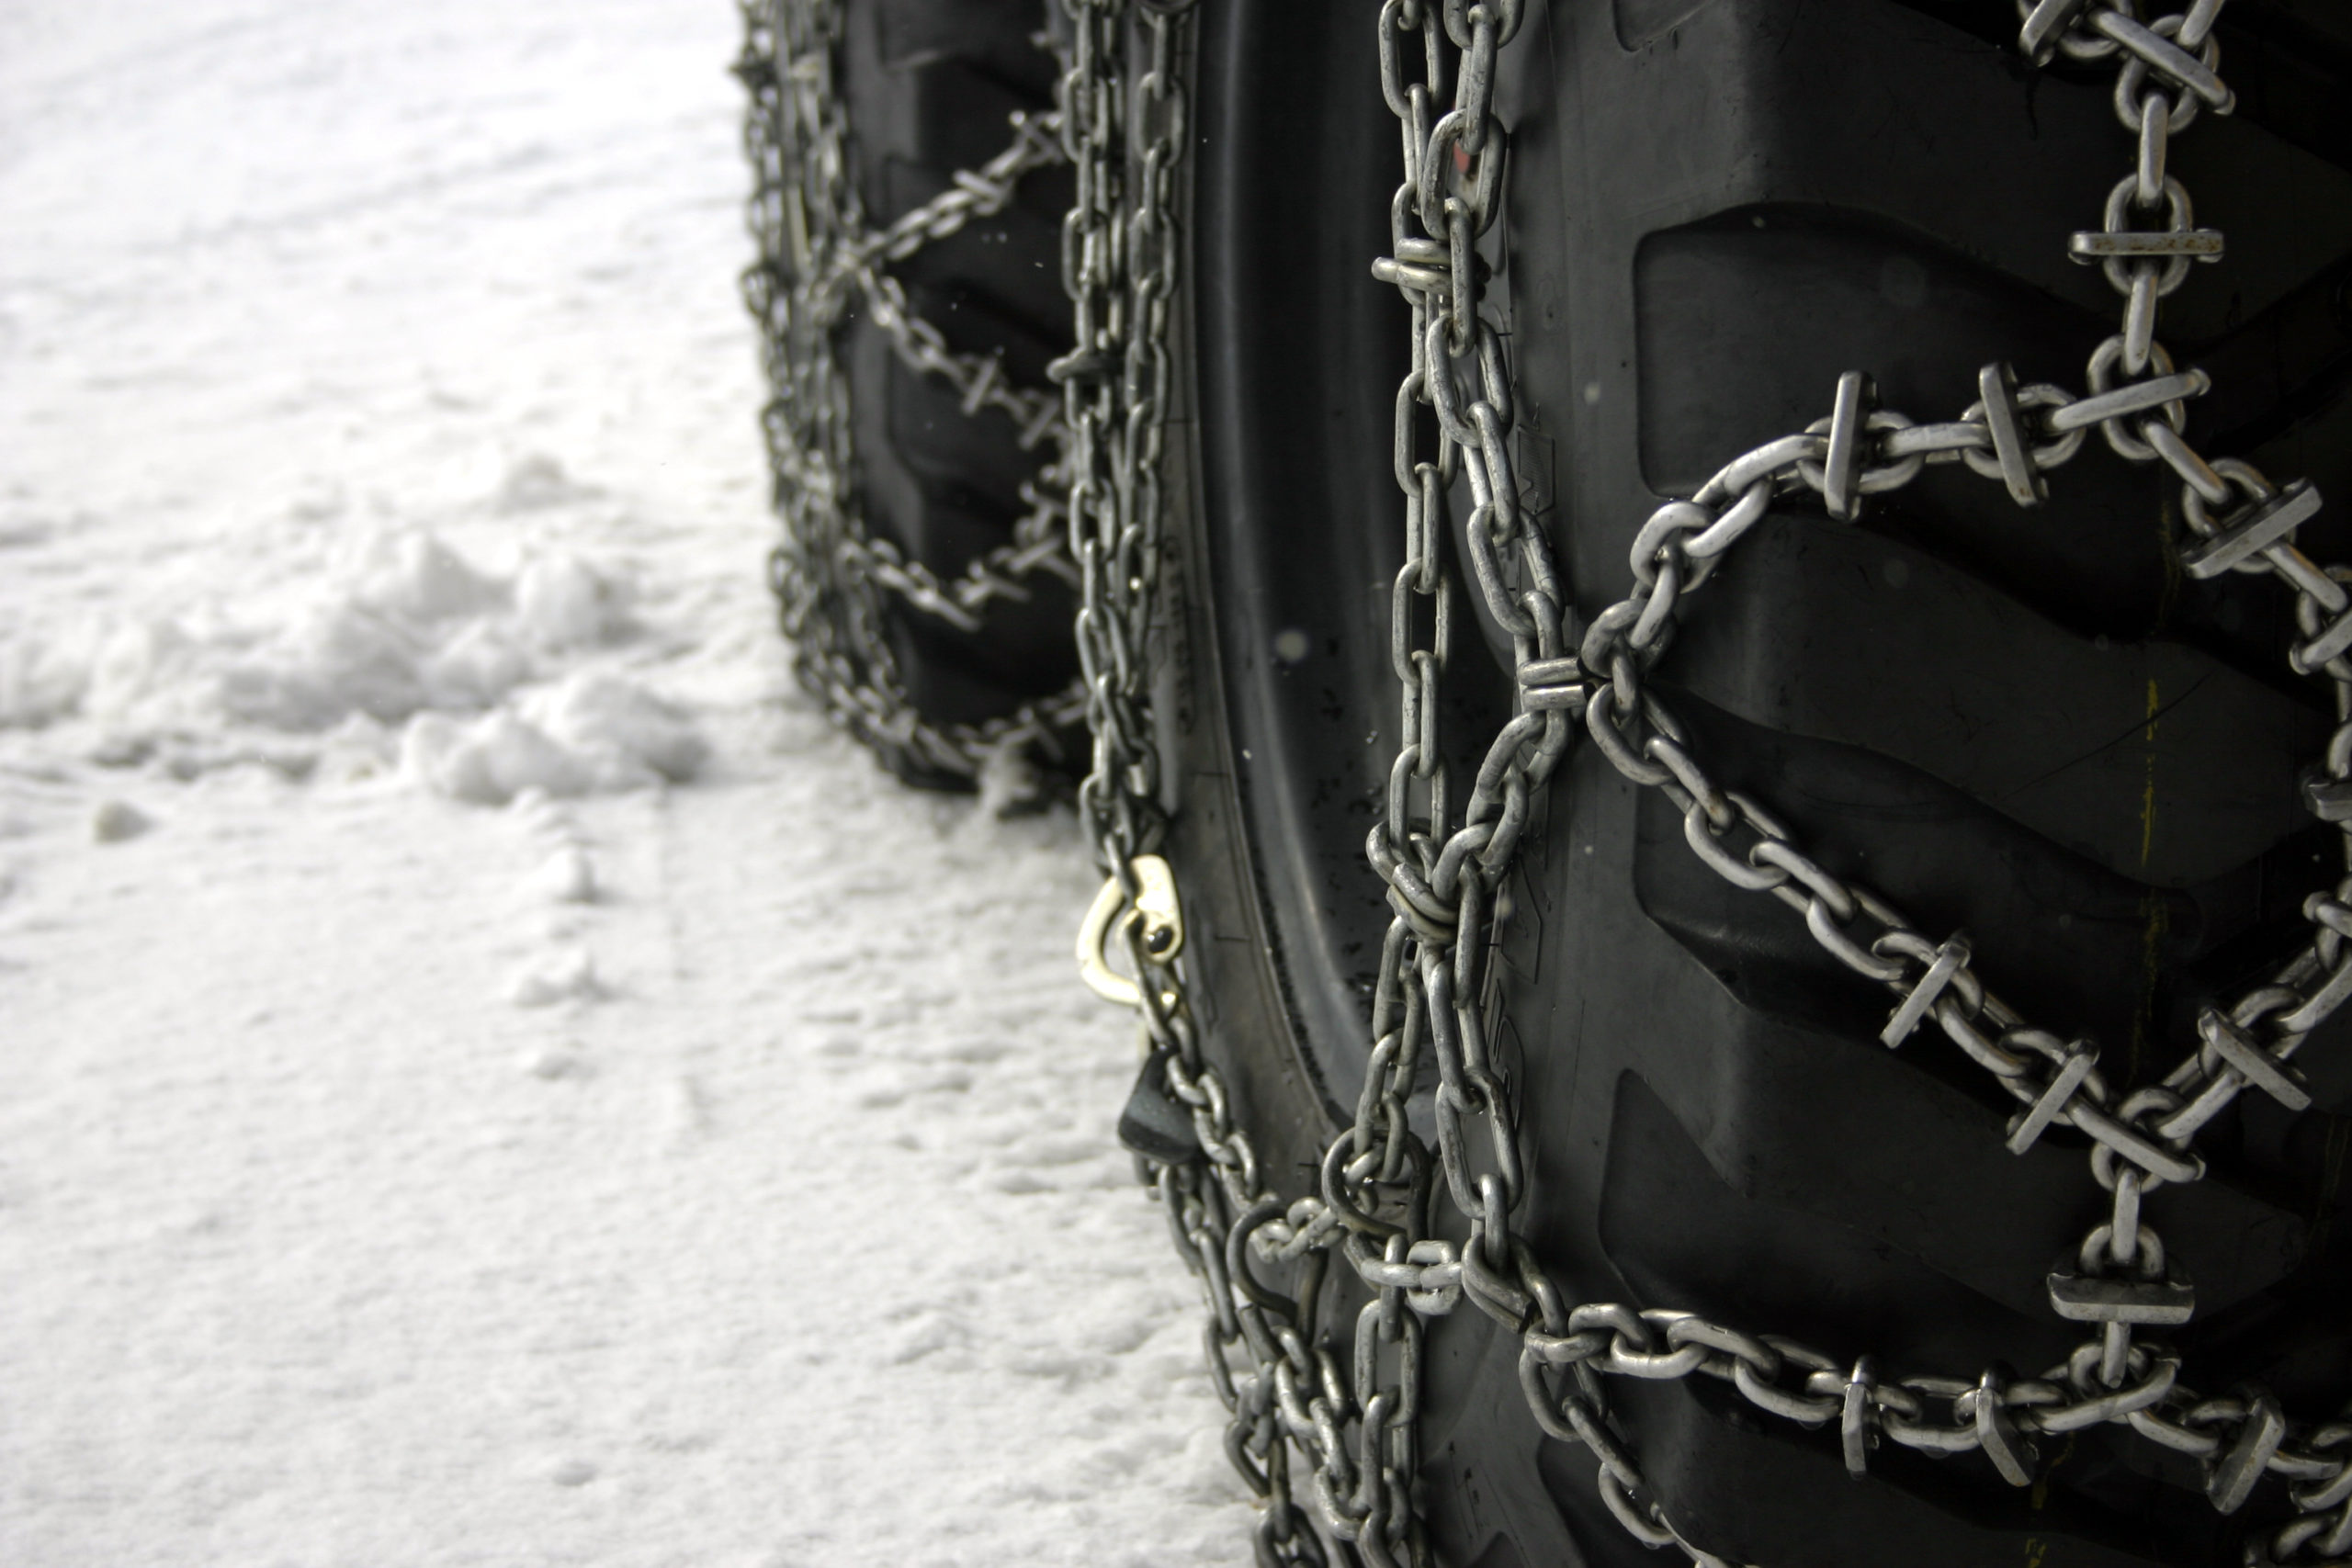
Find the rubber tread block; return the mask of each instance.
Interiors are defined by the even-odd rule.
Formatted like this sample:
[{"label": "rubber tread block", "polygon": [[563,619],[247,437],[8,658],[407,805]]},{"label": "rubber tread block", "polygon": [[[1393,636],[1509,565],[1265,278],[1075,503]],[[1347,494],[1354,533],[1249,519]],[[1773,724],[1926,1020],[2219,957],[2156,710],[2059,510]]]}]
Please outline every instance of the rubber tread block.
[{"label": "rubber tread block", "polygon": [[2109,870],[2152,884],[2177,887],[2214,878],[2312,823],[2297,795],[2297,775],[2321,754],[2332,726],[2324,714],[2178,642],[2124,644],[2072,635],[1955,569],[1892,540],[1819,519],[1771,513],[1756,526],[1713,581],[1690,598],[1690,620],[1660,670],[1661,678],[1757,725],[1870,749],[1917,766]]}]

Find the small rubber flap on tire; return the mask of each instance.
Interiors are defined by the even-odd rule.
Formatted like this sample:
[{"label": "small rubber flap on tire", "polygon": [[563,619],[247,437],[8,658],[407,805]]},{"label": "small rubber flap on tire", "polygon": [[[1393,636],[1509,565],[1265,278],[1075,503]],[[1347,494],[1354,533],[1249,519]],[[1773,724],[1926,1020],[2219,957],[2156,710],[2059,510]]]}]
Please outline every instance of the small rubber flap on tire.
[{"label": "small rubber flap on tire", "polygon": [[1170,1053],[1164,1050],[1154,1052],[1143,1066],[1117,1125],[1119,1141],[1131,1151],[1165,1164],[1183,1164],[1203,1157],[1188,1109],[1169,1095],[1163,1069]]}]

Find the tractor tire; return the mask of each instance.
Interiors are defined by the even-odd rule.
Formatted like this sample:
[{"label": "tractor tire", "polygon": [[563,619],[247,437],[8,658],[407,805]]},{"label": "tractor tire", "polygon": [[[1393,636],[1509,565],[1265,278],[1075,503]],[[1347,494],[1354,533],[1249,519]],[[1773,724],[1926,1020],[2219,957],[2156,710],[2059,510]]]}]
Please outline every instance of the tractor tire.
[{"label": "tractor tire", "polygon": [[[1837,875],[1865,876],[1931,930],[1971,932],[1981,969],[2020,1010],[2097,1041],[2112,1082],[2152,1083],[2180,1058],[2201,1005],[2272,967],[2308,937],[2301,904],[2341,876],[2337,833],[2303,811],[2295,789],[2335,721],[2323,684],[2288,674],[2289,597],[2266,579],[2188,580],[2175,564],[2176,484],[2090,442],[2031,513],[1961,468],[1938,468],[1844,525],[1790,497],[1724,562],[1654,673],[1713,770],[1779,813]],[[1512,154],[1491,303],[1508,315],[1523,502],[1545,525],[1582,626],[1624,593],[1634,531],[1731,457],[1825,414],[1839,373],[1859,368],[1916,419],[1956,418],[1989,360],[2070,387],[2117,317],[2116,295],[2065,253],[2133,157],[2101,71],[2024,63],[2009,0],[1532,0],[1496,89]],[[1367,265],[1387,251],[1398,152],[1379,86],[1373,6],[1211,0],[1198,11],[1181,412],[1170,426],[1171,563],[1158,703],[1204,1046],[1284,1201],[1313,1190],[1322,1148],[1353,1120],[1388,907],[1363,852],[1400,743],[1387,615],[1404,525],[1388,458],[1408,316]],[[2071,1130],[2013,1157],[2003,1145],[2010,1102],[1939,1039],[1883,1047],[1885,997],[1827,957],[1780,903],[1726,886],[1688,852],[1679,814],[1580,744],[1553,779],[1509,886],[1502,1036],[1529,1175],[1514,1226],[1575,1297],[1680,1309],[1903,1369],[1971,1377],[1998,1359],[2037,1371],[2080,1339],[2043,1293],[2050,1263],[2105,1213]],[[1764,1417],[1715,1382],[1616,1380],[1611,1408],[1670,1517],[1697,1547],[1768,1568],[2229,1564],[2292,1510],[2275,1475],[2228,1517],[2209,1506],[2197,1462],[2105,1425],[2046,1445],[2035,1485],[2007,1485],[1979,1453],[1935,1459],[1888,1445],[1850,1480],[1837,1434]],[[2194,445],[2352,497],[2352,124],[2330,109],[2352,85],[2352,14],[2301,0],[2238,0],[2218,30],[2238,107],[2175,141],[2174,166],[2230,251],[2166,301],[2160,335],[2216,389],[2189,407]],[[2209,1179],[2152,1194],[2148,1213],[2197,1284],[2182,1380],[2214,1393],[2257,1378],[2301,1416],[2336,1413],[2352,1393],[2352,1223],[2340,1187],[2352,1126],[2352,1026],[2339,1014],[2303,1047],[2314,1104],[2300,1116],[2249,1095],[2203,1134]],[[1420,1502],[1442,1561],[1465,1568],[1658,1563],[1602,1507],[1590,1452],[1544,1437],[1521,1395],[1517,1338],[1467,1305],[1430,1323],[1423,1371]],[[1459,775],[1510,713],[1510,648],[1457,632],[1442,728]],[[2301,536],[2316,559],[2344,559],[2352,531],[2329,509]],[[1363,1296],[1327,1288],[1327,1331],[1342,1339]]]},{"label": "tractor tire", "polygon": [[[823,346],[846,389],[846,494],[836,501],[860,536],[932,585],[956,585],[978,562],[1023,549],[1037,558],[995,571],[1014,585],[978,606],[946,611],[861,566],[821,559],[797,570],[820,586],[796,585],[792,555],[831,556],[830,538],[788,545],[775,564],[790,634],[796,614],[819,623],[799,628],[801,676],[902,780],[922,786],[970,789],[1009,733],[1026,760],[1074,777],[1086,755],[1075,690],[1075,571],[1067,565],[1056,422],[1020,419],[911,357],[870,294],[854,296]],[[1047,0],[781,0],[781,8],[834,22],[829,76],[848,131],[842,153],[863,230],[875,234],[959,186],[1015,141],[1014,116],[1041,120],[1053,110],[1058,67],[1049,47]],[[1061,222],[1073,197],[1066,164],[1022,173],[1008,201],[878,265],[903,292],[907,315],[937,336],[929,348],[994,366],[993,384],[1025,389],[1048,412],[1060,404],[1045,367],[1070,345],[1070,307],[1061,283]],[[771,443],[777,445],[778,506],[793,528],[789,475],[803,464],[775,434],[811,389],[806,345],[771,349]],[[788,218],[770,220],[772,254],[746,278],[753,310],[773,335],[795,263]],[[765,180],[786,187],[812,186],[789,152]],[[754,39],[778,0],[752,0]],[[752,79],[756,121],[774,85]],[[826,583],[831,571],[858,580],[848,592]],[[752,137],[753,164],[775,153]],[[771,36],[788,37],[780,10]]]}]

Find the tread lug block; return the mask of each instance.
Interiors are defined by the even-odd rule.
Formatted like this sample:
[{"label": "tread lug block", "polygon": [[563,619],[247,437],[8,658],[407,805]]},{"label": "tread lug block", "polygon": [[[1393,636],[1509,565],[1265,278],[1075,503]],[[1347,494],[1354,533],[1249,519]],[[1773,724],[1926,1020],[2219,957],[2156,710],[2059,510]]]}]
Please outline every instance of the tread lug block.
[{"label": "tread lug block", "polygon": [[1052,25],[1046,0],[876,0],[878,57],[885,68],[902,70],[939,59],[957,61],[1002,83],[1035,104],[1050,101],[1058,74],[1052,56],[1031,41]]},{"label": "tread lug block", "polygon": [[1865,747],[1925,771],[2109,870],[2161,886],[2190,886],[2242,864],[2310,820],[2294,791],[2298,772],[2324,748],[2329,723],[2306,694],[2285,694],[2185,643],[2164,640],[2126,645],[2063,629],[1956,568],[1883,537],[1775,513],[1758,525],[1719,574],[1702,615],[1693,614],[1660,677],[1726,711],[1775,730]]},{"label": "tread lug block", "polygon": [[983,408],[975,415],[966,414],[956,389],[943,377],[916,370],[904,362],[878,328],[858,321],[846,333],[854,405],[863,452],[879,447],[908,482],[967,489],[1010,517],[1021,509],[1020,487],[1035,474],[1039,457],[1021,451],[1012,420],[1000,409]]},{"label": "tread lug block", "polygon": [[1037,113],[1047,106],[961,61],[934,58],[896,65],[905,88],[898,96],[899,114],[883,127],[868,149],[868,155],[944,172],[977,167],[1012,141],[1011,118],[1016,113]]},{"label": "tread lug block", "polygon": [[[950,258],[939,269],[928,268],[929,253],[902,268],[909,299],[919,316],[935,326],[955,354],[998,356],[1012,386],[1050,386],[1046,368],[1071,338],[1067,325],[1049,317],[1036,317],[1014,293],[1011,299],[984,269],[955,265]],[[992,255],[1002,231],[974,236],[974,247]],[[1031,254],[1046,235],[1033,235],[1021,252]]]}]

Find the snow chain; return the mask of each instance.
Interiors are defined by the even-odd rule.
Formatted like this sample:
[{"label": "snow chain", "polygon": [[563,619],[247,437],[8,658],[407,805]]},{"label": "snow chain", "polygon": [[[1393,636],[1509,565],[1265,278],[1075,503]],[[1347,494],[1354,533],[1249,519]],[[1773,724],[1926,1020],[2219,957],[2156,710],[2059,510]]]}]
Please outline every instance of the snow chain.
[{"label": "snow chain", "polygon": [[[2169,136],[2233,106],[2211,31],[2222,0],[2143,23],[2135,0],[2021,2],[2023,54],[2117,62],[2115,105],[2139,155],[2068,254],[2102,270],[2123,300],[2120,326],[2089,358],[2086,396],[1984,367],[1977,401],[1949,423],[1921,424],[1879,406],[1867,376],[1841,376],[1828,418],[1732,460],[1691,497],[1658,508],[1632,547],[1633,590],[1577,634],[1541,525],[1524,511],[1511,464],[1512,383],[1502,333],[1481,314],[1479,241],[1501,213],[1506,133],[1491,111],[1497,54],[1516,33],[1525,0],[1385,0],[1377,20],[1384,96],[1406,131],[1389,254],[1372,266],[1410,306],[1412,368],[1397,392],[1395,466],[1408,522],[1392,619],[1405,742],[1366,850],[1391,903],[1363,1101],[1323,1160],[1319,1192],[1285,1205],[1267,1189],[1218,1073],[1204,1060],[1182,973],[1182,912],[1166,863],[1144,650],[1163,540],[1156,473],[1169,370],[1164,333],[1175,258],[1170,171],[1182,148],[1182,6],[1069,0],[1078,30],[1063,105],[1079,192],[1064,256],[1080,329],[1063,379],[1072,446],[1070,525],[1084,592],[1079,628],[1095,758],[1080,802],[1107,882],[1079,943],[1090,984],[1140,1012],[1149,1062],[1125,1134],[1209,1297],[1209,1370],[1230,1413],[1227,1450],[1265,1503],[1260,1562],[1323,1563],[1328,1553],[1298,1506],[1295,1463],[1340,1551],[1380,1566],[1431,1561],[1412,1502],[1422,1321],[1469,1302],[1520,1337],[1521,1385],[1544,1431],[1593,1450],[1604,1502],[1634,1537],[1713,1568],[1724,1561],[1680,1538],[1607,1406],[1604,1377],[1717,1378],[1772,1416],[1839,1431],[1847,1467],[1860,1476],[1883,1441],[1940,1454],[1979,1450],[2011,1485],[2034,1482],[2041,1439],[2109,1423],[2203,1461],[2211,1505],[2233,1513],[2266,1472],[2287,1479],[2298,1517],[2248,1544],[2249,1565],[2352,1563],[2352,1421],[2292,1419],[2258,1386],[2208,1399],[2180,1382],[2181,1359],[2151,1332],[2191,1319],[2194,1285],[2140,1213],[2148,1191],[2203,1177],[2195,1134],[2249,1087],[2299,1111],[2310,1100],[2291,1058],[2352,992],[2352,877],[2305,903],[2312,940],[2267,981],[2200,1016],[2196,1044],[2161,1083],[2118,1097],[2089,1043],[2033,1026],[1988,989],[1962,934],[1931,940],[1873,890],[1824,871],[1763,804],[1717,784],[1645,678],[1670,641],[1684,604],[1780,495],[1814,491],[1839,522],[1935,464],[1963,463],[2030,508],[2095,430],[2127,462],[2164,464],[2183,484],[2179,565],[2192,577],[2269,572],[2293,591],[2301,635],[2289,665],[2334,682],[2338,725],[2302,795],[2319,820],[2344,825],[2352,858],[2352,569],[2312,565],[2292,540],[2321,502],[2306,480],[2278,486],[2242,460],[2204,460],[2180,435],[2206,373],[2177,370],[2154,333],[2159,302],[2223,247],[2165,165]],[[1495,904],[1534,801],[1581,730],[1621,773],[1675,803],[1691,851],[1727,882],[1787,903],[1824,949],[1894,998],[1882,1042],[1899,1048],[1930,1023],[2016,1100],[2006,1145],[2020,1156],[2053,1125],[2082,1132],[2112,1213],[2045,1282],[2053,1311],[2086,1332],[2076,1351],[2036,1376],[1920,1374],[1666,1310],[1572,1301],[1510,1226],[1523,1184],[1509,1085],[1493,1059]],[[1518,704],[1457,806],[1441,757],[1437,686],[1448,663],[1455,581],[1442,554],[1445,497],[1456,474],[1467,481],[1470,585],[1514,641]],[[1372,1291],[1349,1346],[1318,1334],[1317,1307],[1336,1258]],[[1437,1066],[1435,1156],[1408,1127],[1406,1106],[1424,1052]],[[1439,1192],[1467,1220],[1466,1243],[1434,1235]],[[1277,1294],[1254,1270],[1295,1260],[1293,1295]],[[1417,455],[1416,409],[1435,416],[1436,454]]]},{"label": "snow chain", "polygon": [[[1011,385],[998,358],[956,353],[910,305],[903,285],[886,269],[978,218],[1002,211],[1025,173],[1063,161],[1058,114],[1012,116],[1012,142],[980,169],[956,171],[946,191],[879,231],[867,227],[854,180],[850,128],[836,80],[845,0],[741,0],[746,44],[734,70],[751,96],[743,136],[755,183],[746,217],[759,253],[741,279],[746,303],[759,325],[771,396],[762,413],[784,540],[771,556],[770,575],[799,679],[836,720],[892,764],[975,779],[992,752],[1044,744],[1079,718],[1079,685],[982,725],[932,726],[911,707],[890,643],[893,617],[910,611],[967,633],[980,631],[992,601],[1027,599],[1026,581],[1043,573],[1077,585],[1065,527],[1067,430],[1053,391]],[[859,311],[884,333],[901,364],[953,387],[967,417],[993,408],[1012,420],[1021,449],[1047,454],[1021,492],[1029,512],[1015,523],[1011,542],[975,559],[957,581],[945,581],[867,527],[860,501],[848,383],[836,356],[836,334]]]}]

